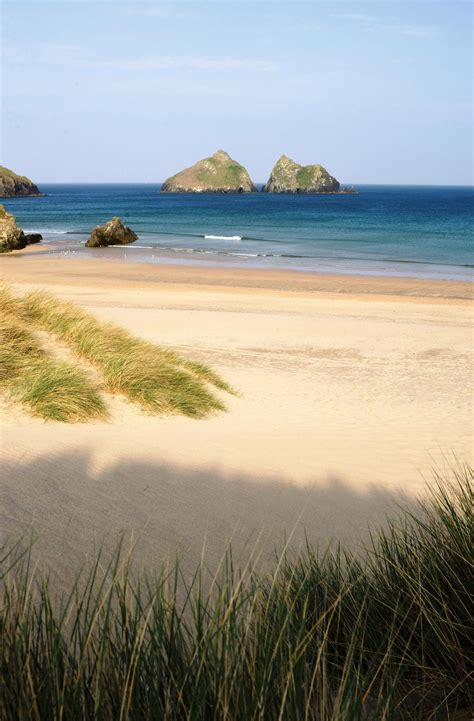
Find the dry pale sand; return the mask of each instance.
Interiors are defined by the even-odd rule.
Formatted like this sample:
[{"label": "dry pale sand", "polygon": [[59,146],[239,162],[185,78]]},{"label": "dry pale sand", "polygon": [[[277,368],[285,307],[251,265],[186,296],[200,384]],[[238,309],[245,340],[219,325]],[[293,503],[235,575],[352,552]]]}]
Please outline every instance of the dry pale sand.
[{"label": "dry pale sand", "polygon": [[62,576],[102,542],[112,546],[121,532],[138,534],[141,559],[156,559],[178,549],[190,565],[196,561],[206,536],[207,557],[213,564],[231,536],[239,554],[257,544],[265,556],[291,531],[293,547],[306,537],[322,544],[335,537],[348,544],[366,537],[367,524],[380,522],[403,493],[410,501],[420,492],[433,467],[444,468],[456,458],[472,463],[472,285],[460,283],[170,266],[64,259],[39,254],[1,259],[1,276],[21,290],[39,286],[76,301],[100,317],[117,322],[145,338],[173,346],[183,353],[210,364],[240,392],[240,397],[227,397],[228,412],[200,422],[180,417],[148,417],[118,398],[112,399],[113,415],[111,422],[68,426],[34,420],[2,404],[0,524],[5,535],[35,531],[38,547]]}]

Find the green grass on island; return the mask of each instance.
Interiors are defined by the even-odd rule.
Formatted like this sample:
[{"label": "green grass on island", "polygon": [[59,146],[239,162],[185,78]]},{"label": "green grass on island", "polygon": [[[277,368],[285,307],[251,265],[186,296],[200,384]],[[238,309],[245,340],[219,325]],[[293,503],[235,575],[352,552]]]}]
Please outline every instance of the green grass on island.
[{"label": "green grass on island", "polygon": [[224,165],[211,157],[206,161],[214,166],[215,172],[213,173],[206,169],[200,170],[197,175],[198,182],[207,184],[213,187],[221,187],[237,185],[241,182],[245,180],[246,171],[241,165],[234,162]]},{"label": "green grass on island", "polygon": [[310,186],[314,183],[315,179],[315,175],[314,167],[310,166],[304,166],[299,169],[296,174],[296,178],[297,186],[305,188]]},{"label": "green grass on island", "polygon": [[[5,324],[23,328],[27,333],[32,350],[29,355],[23,356],[20,346],[0,355],[0,375],[13,396],[28,408],[32,408],[32,397],[41,389],[43,400],[42,405],[36,405],[35,412],[45,418],[55,418],[54,414],[47,412],[48,388],[59,403],[62,386],[65,394],[64,403],[74,392],[80,405],[81,395],[81,378],[84,391],[84,406],[91,402],[93,390],[97,399],[96,405],[102,408],[100,415],[104,414],[105,405],[98,395],[98,390],[86,385],[87,375],[80,370],[81,364],[91,364],[99,374],[103,388],[107,392],[121,394],[147,412],[153,414],[180,414],[195,418],[203,418],[213,412],[225,410],[224,402],[212,390],[232,392],[230,386],[204,364],[187,359],[167,348],[139,339],[117,325],[101,321],[75,304],[63,301],[44,291],[35,291],[17,299],[7,287],[0,290],[0,307]],[[39,330],[45,331],[60,344],[69,348],[77,362],[77,369],[70,363],[56,363],[41,348]],[[56,420],[86,420],[88,414],[59,416]],[[36,383],[40,369],[52,383]],[[30,392],[21,392],[27,386]],[[61,372],[65,382],[61,385]]]},{"label": "green grass on island", "polygon": [[0,175],[8,176],[9,177],[13,179],[17,178],[17,179],[26,181],[30,182],[28,178],[25,176],[20,175],[9,169],[4,166],[0,166]]},{"label": "green grass on island", "polygon": [[3,719],[29,721],[353,721],[469,721],[472,709],[473,567],[473,470],[459,467],[450,481],[434,478],[432,496],[414,512],[406,510],[375,534],[368,550],[355,553],[340,548],[320,554],[308,545],[296,558],[281,554],[270,573],[235,568],[230,551],[224,555],[220,568],[212,579],[201,564],[192,579],[185,578],[178,563],[153,573],[135,572],[132,559],[120,551],[109,561],[99,556],[59,598],[27,549],[5,545],[1,552],[0,670],[0,714]]}]

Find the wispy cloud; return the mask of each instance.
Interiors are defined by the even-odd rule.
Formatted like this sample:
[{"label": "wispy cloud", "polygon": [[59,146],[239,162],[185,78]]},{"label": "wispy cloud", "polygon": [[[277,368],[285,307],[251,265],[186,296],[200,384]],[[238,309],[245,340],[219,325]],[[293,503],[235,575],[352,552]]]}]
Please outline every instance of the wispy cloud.
[{"label": "wispy cloud", "polygon": [[331,17],[338,19],[346,20],[364,23],[373,23],[374,19],[374,16],[358,13],[340,13],[331,15]]},{"label": "wispy cloud", "polygon": [[150,56],[139,58],[107,62],[107,66],[112,66],[124,70],[138,70],[142,71],[151,70],[182,69],[219,70],[237,70],[241,69],[250,70],[272,71],[277,69],[276,63],[266,61],[249,59],[227,57],[219,58],[214,58],[199,56]]},{"label": "wispy cloud", "polygon": [[76,45],[54,45],[48,44],[25,48],[7,47],[4,57],[8,61],[20,64],[30,63],[34,60],[35,66],[39,64],[100,71],[110,69],[134,72],[177,70],[228,71],[248,70],[266,72],[271,72],[278,69],[278,65],[271,61],[250,58],[195,56],[191,55],[158,55],[138,56],[126,58],[122,56],[118,58],[102,57],[91,54],[90,49]]},{"label": "wispy cloud", "polygon": [[396,18],[392,16],[388,18],[383,19],[374,15],[359,13],[339,13],[330,15],[332,18],[343,21],[350,22],[357,24],[360,29],[381,33],[390,33],[417,38],[427,38],[435,36],[438,32],[437,28],[430,26],[425,26],[406,24],[397,22]]},{"label": "wispy cloud", "polygon": [[429,26],[425,26],[403,25],[399,26],[395,25],[390,25],[386,27],[387,32],[394,32],[403,35],[420,38],[426,38],[435,36],[437,34],[437,30],[434,28]]},{"label": "wispy cloud", "polygon": [[184,17],[184,13],[169,5],[140,3],[139,4],[126,5],[119,10],[121,15],[154,18],[166,20],[177,19],[181,19]]}]

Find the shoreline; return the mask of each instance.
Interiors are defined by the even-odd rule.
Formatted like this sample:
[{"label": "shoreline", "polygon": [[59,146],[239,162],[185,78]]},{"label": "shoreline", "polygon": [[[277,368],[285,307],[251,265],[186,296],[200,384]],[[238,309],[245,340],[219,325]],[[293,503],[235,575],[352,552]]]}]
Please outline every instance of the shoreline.
[{"label": "shoreline", "polygon": [[[105,249],[86,249],[83,241],[73,240],[65,241],[62,233],[60,241],[55,235],[48,236],[44,231],[28,229],[28,232],[42,232],[44,243],[43,248],[37,248],[36,252],[48,253],[52,257],[67,258],[73,260],[95,260],[157,265],[187,266],[200,268],[234,269],[265,272],[269,271],[324,276],[406,279],[468,283],[474,283],[474,266],[403,260],[375,260],[369,261],[358,258],[346,258],[344,263],[341,258],[265,253],[248,253],[239,251],[178,247],[143,244],[145,242],[140,236],[137,243],[125,245],[112,245]],[[21,251],[12,251],[16,254],[30,255],[29,246]],[[169,241],[171,243],[178,238],[173,236]],[[412,273],[408,272],[405,268],[412,268]],[[183,237],[184,241],[190,236]]]},{"label": "shoreline", "polygon": [[[204,265],[169,263],[150,263],[112,258],[66,258],[50,251],[50,246],[41,246],[33,248],[28,248],[0,256],[0,274],[6,282],[102,287],[152,289],[170,285],[188,287],[197,286],[203,288],[237,292],[246,291],[306,295],[310,297],[334,297],[345,298],[370,297],[376,299],[398,299],[407,301],[469,304],[474,299],[474,285],[471,281],[437,280],[410,277],[355,275],[268,268],[216,267]],[[108,261],[107,269],[104,275],[104,263]]]},{"label": "shoreline", "polygon": [[[469,241],[472,188],[439,188],[381,185],[364,185],[359,195],[348,196],[264,193],[246,193],[231,197],[224,194],[178,194],[160,193],[154,184],[119,184],[56,184],[43,188],[50,197],[7,203],[25,231],[42,233],[50,255],[86,259],[100,257],[110,262],[115,259],[138,264],[200,266],[234,270],[292,272],[306,275],[417,279],[473,283],[474,277]],[[135,244],[108,248],[103,252],[83,249],[91,230],[113,216],[119,217],[139,236]]]}]

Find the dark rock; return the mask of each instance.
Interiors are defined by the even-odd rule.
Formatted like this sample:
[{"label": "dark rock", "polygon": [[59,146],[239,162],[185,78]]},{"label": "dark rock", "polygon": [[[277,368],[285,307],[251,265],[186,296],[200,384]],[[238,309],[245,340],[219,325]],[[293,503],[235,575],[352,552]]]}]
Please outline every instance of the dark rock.
[{"label": "dark rock", "polygon": [[125,226],[120,218],[115,217],[101,226],[97,226],[92,232],[90,237],[87,241],[85,245],[92,248],[105,247],[112,245],[121,245],[130,244],[139,238],[130,228]]},{"label": "dark rock", "polygon": [[27,245],[34,244],[39,242],[44,239],[43,238],[41,234],[37,233],[29,233],[31,234],[26,234],[24,235]]}]

